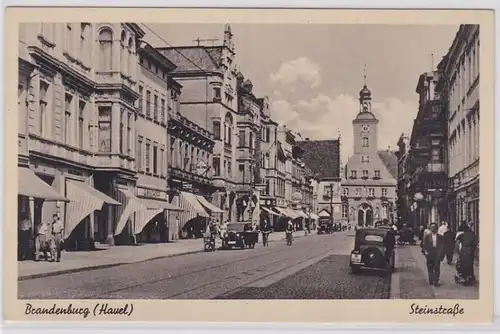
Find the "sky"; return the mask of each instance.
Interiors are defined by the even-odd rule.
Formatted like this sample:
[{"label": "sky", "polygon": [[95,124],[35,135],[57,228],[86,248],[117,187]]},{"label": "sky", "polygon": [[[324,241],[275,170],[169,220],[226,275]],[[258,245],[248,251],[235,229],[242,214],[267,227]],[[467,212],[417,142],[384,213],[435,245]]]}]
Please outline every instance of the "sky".
[{"label": "sky", "polygon": [[[435,68],[450,46],[459,27],[454,25],[388,25],[260,24],[231,24],[236,55],[235,60],[244,76],[251,79],[256,96],[268,96],[271,102],[271,117],[280,124],[285,124],[294,131],[313,140],[334,139],[341,135],[341,160],[345,164],[353,151],[353,136],[352,121],[358,113],[358,97],[364,83],[364,75],[366,66],[366,83],[372,93],[372,110],[379,120],[378,149],[394,149],[402,132],[409,133],[418,110],[418,97],[415,91],[419,75]],[[195,45],[195,38],[206,39],[218,38],[217,44],[223,41],[224,24],[149,24],[140,26],[146,31],[145,40],[154,46],[166,46]],[[149,29],[162,37],[155,36]]]}]

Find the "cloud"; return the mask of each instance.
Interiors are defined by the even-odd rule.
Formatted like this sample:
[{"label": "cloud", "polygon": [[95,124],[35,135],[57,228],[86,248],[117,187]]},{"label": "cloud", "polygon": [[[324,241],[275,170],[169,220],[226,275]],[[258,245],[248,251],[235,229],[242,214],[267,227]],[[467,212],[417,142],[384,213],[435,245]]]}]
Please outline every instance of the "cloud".
[{"label": "cloud", "polygon": [[[341,138],[341,160],[345,164],[353,152],[353,134],[352,121],[357,115],[359,107],[357,98],[350,95],[342,94],[332,97],[325,94],[319,94],[309,101],[300,100],[293,104],[283,100],[276,101],[273,105],[272,114],[273,119],[279,123],[285,124],[295,131],[312,140],[337,139],[340,130]],[[401,101],[395,98],[391,98],[378,102],[374,102],[372,110],[378,119],[378,147],[381,151],[389,146],[394,150],[401,133],[410,131],[417,109],[415,103]]]},{"label": "cloud", "polygon": [[281,64],[277,72],[271,74],[270,77],[272,83],[278,83],[288,87],[293,90],[295,88],[295,84],[300,83],[306,84],[310,86],[310,88],[317,88],[321,83],[320,67],[316,64],[310,61],[308,58],[302,57],[285,62]]}]

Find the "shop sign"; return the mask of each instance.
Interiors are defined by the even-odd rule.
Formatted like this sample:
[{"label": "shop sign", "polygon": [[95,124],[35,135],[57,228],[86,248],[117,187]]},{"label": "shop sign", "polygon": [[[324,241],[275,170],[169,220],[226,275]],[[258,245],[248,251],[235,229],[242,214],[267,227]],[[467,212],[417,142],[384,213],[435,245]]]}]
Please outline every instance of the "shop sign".
[{"label": "shop sign", "polygon": [[299,192],[294,192],[291,197],[292,202],[295,203],[300,203],[302,201],[303,197],[301,193]]},{"label": "shop sign", "polygon": [[166,192],[158,190],[145,188],[137,188],[137,192],[138,196],[143,197],[159,199],[167,199],[167,195]]}]

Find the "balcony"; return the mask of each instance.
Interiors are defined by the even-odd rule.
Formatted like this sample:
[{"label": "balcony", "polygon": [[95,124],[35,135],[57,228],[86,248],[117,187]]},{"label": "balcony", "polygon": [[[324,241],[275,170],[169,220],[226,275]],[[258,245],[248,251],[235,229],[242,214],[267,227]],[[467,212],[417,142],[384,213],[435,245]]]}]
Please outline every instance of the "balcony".
[{"label": "balcony", "polygon": [[38,153],[51,156],[57,159],[61,158],[67,160],[90,166],[94,164],[97,161],[94,161],[92,153],[88,151],[79,149],[56,141],[33,134],[29,134],[28,147],[29,151],[35,154]]}]

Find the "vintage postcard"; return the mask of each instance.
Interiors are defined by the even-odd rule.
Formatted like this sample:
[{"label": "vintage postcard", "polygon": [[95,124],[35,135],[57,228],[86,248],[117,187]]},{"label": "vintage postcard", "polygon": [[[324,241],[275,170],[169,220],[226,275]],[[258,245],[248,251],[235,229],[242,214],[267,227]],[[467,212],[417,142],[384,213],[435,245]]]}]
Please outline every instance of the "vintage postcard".
[{"label": "vintage postcard", "polygon": [[4,304],[7,320],[272,322],[490,322],[493,314],[493,86],[494,82],[493,11],[402,10],[232,10],[81,8],[8,8],[7,13],[5,97],[6,125],[5,250]]}]

